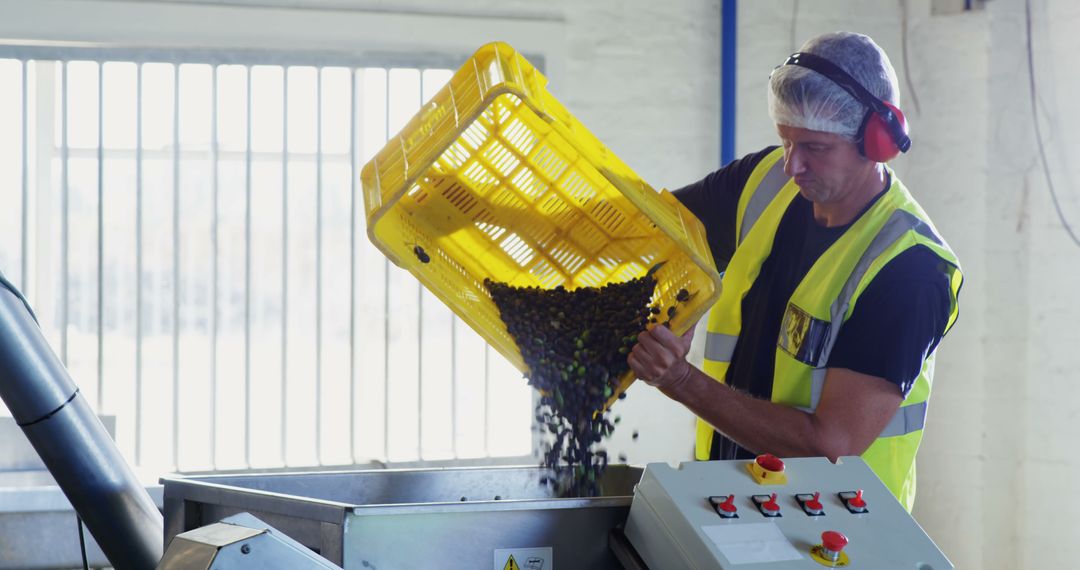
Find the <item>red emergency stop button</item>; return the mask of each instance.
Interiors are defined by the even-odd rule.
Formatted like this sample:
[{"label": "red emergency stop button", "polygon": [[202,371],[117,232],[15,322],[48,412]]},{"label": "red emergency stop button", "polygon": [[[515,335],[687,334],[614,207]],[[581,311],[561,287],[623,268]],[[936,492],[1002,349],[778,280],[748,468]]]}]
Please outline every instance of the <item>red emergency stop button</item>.
[{"label": "red emergency stop button", "polygon": [[821,536],[822,540],[821,544],[813,546],[810,551],[812,558],[819,563],[828,567],[843,567],[848,565],[850,561],[848,555],[842,551],[850,541],[843,533],[831,530],[823,532]]},{"label": "red emergency stop button", "polygon": [[763,454],[758,456],[757,456],[755,460],[757,464],[767,471],[774,472],[784,472],[784,464],[781,459],[771,454]]},{"label": "red emergency stop button", "polygon": [[747,469],[758,484],[767,485],[779,485],[786,484],[787,480],[785,472],[784,462],[779,458],[771,454],[763,454],[756,457],[754,461],[746,464]]},{"label": "red emergency stop button", "polygon": [[849,542],[848,538],[843,534],[837,531],[826,531],[822,533],[822,545],[827,553],[831,553],[837,555],[837,556],[833,558],[835,560],[843,549]]}]

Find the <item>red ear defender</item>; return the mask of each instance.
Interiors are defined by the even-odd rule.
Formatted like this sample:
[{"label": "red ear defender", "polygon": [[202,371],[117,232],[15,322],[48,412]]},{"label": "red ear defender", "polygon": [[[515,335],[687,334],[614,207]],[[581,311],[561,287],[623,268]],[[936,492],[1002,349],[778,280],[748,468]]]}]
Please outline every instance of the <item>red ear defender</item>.
[{"label": "red ear defender", "polygon": [[[901,152],[885,118],[875,112],[870,111],[863,130],[861,149],[866,157],[877,162],[887,162],[898,156]],[[906,120],[903,114],[897,107],[886,101],[881,102],[896,116],[896,123],[902,130],[904,134],[908,132]]]},{"label": "red ear defender", "polygon": [[906,120],[902,112],[895,106],[876,97],[840,67],[826,59],[811,53],[795,52],[782,65],[794,65],[812,70],[824,76],[843,89],[868,109],[859,128],[858,150],[868,158],[877,162],[887,162],[911,147],[911,141],[907,134]]}]

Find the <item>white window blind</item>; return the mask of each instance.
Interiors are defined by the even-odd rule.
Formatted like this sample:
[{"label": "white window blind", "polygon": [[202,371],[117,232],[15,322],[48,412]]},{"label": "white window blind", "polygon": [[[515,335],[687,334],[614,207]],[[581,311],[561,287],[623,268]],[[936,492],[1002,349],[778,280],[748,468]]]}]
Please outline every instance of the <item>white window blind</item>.
[{"label": "white window blind", "polygon": [[0,270],[29,296],[48,339],[98,413],[117,416],[117,443],[133,463],[148,468],[190,470],[350,464],[369,461],[406,462],[527,455],[531,449],[532,394],[518,373],[410,275],[389,263],[366,238],[358,169],[450,78],[450,67],[306,62],[276,62],[235,53],[149,58],[119,52],[35,53],[1,47],[0,97]]}]

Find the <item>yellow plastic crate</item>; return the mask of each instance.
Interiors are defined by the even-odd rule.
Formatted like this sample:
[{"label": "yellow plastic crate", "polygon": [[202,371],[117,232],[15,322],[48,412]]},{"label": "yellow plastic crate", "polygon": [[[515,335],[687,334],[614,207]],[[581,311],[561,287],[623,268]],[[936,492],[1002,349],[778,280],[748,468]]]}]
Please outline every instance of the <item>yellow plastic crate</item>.
[{"label": "yellow plastic crate", "polygon": [[[683,287],[694,296],[679,306],[671,328],[681,335],[710,308],[719,295],[720,283],[701,223],[666,190],[657,193],[577,121],[546,89],[547,79],[507,43],[492,43],[481,47],[418,113],[361,171],[369,238],[390,260],[411,273],[523,373],[527,369],[483,283],[486,277],[518,286],[577,288],[626,281],[643,275],[654,263],[666,262],[655,275],[658,283],[653,300],[669,308]],[[630,372],[622,380],[616,396],[634,380]]]}]

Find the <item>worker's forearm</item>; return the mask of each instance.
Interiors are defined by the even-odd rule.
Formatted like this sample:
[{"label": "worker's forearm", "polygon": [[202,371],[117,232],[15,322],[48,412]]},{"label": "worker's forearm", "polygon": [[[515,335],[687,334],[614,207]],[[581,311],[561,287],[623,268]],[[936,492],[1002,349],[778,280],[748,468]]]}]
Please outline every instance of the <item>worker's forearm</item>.
[{"label": "worker's forearm", "polygon": [[814,456],[832,456],[837,448],[836,442],[830,442],[828,435],[815,416],[794,408],[758,399],[735,390],[713,379],[692,365],[686,378],[670,387],[660,388],[666,395],[682,403],[694,413],[746,449],[754,453],[770,453],[785,457]]}]

